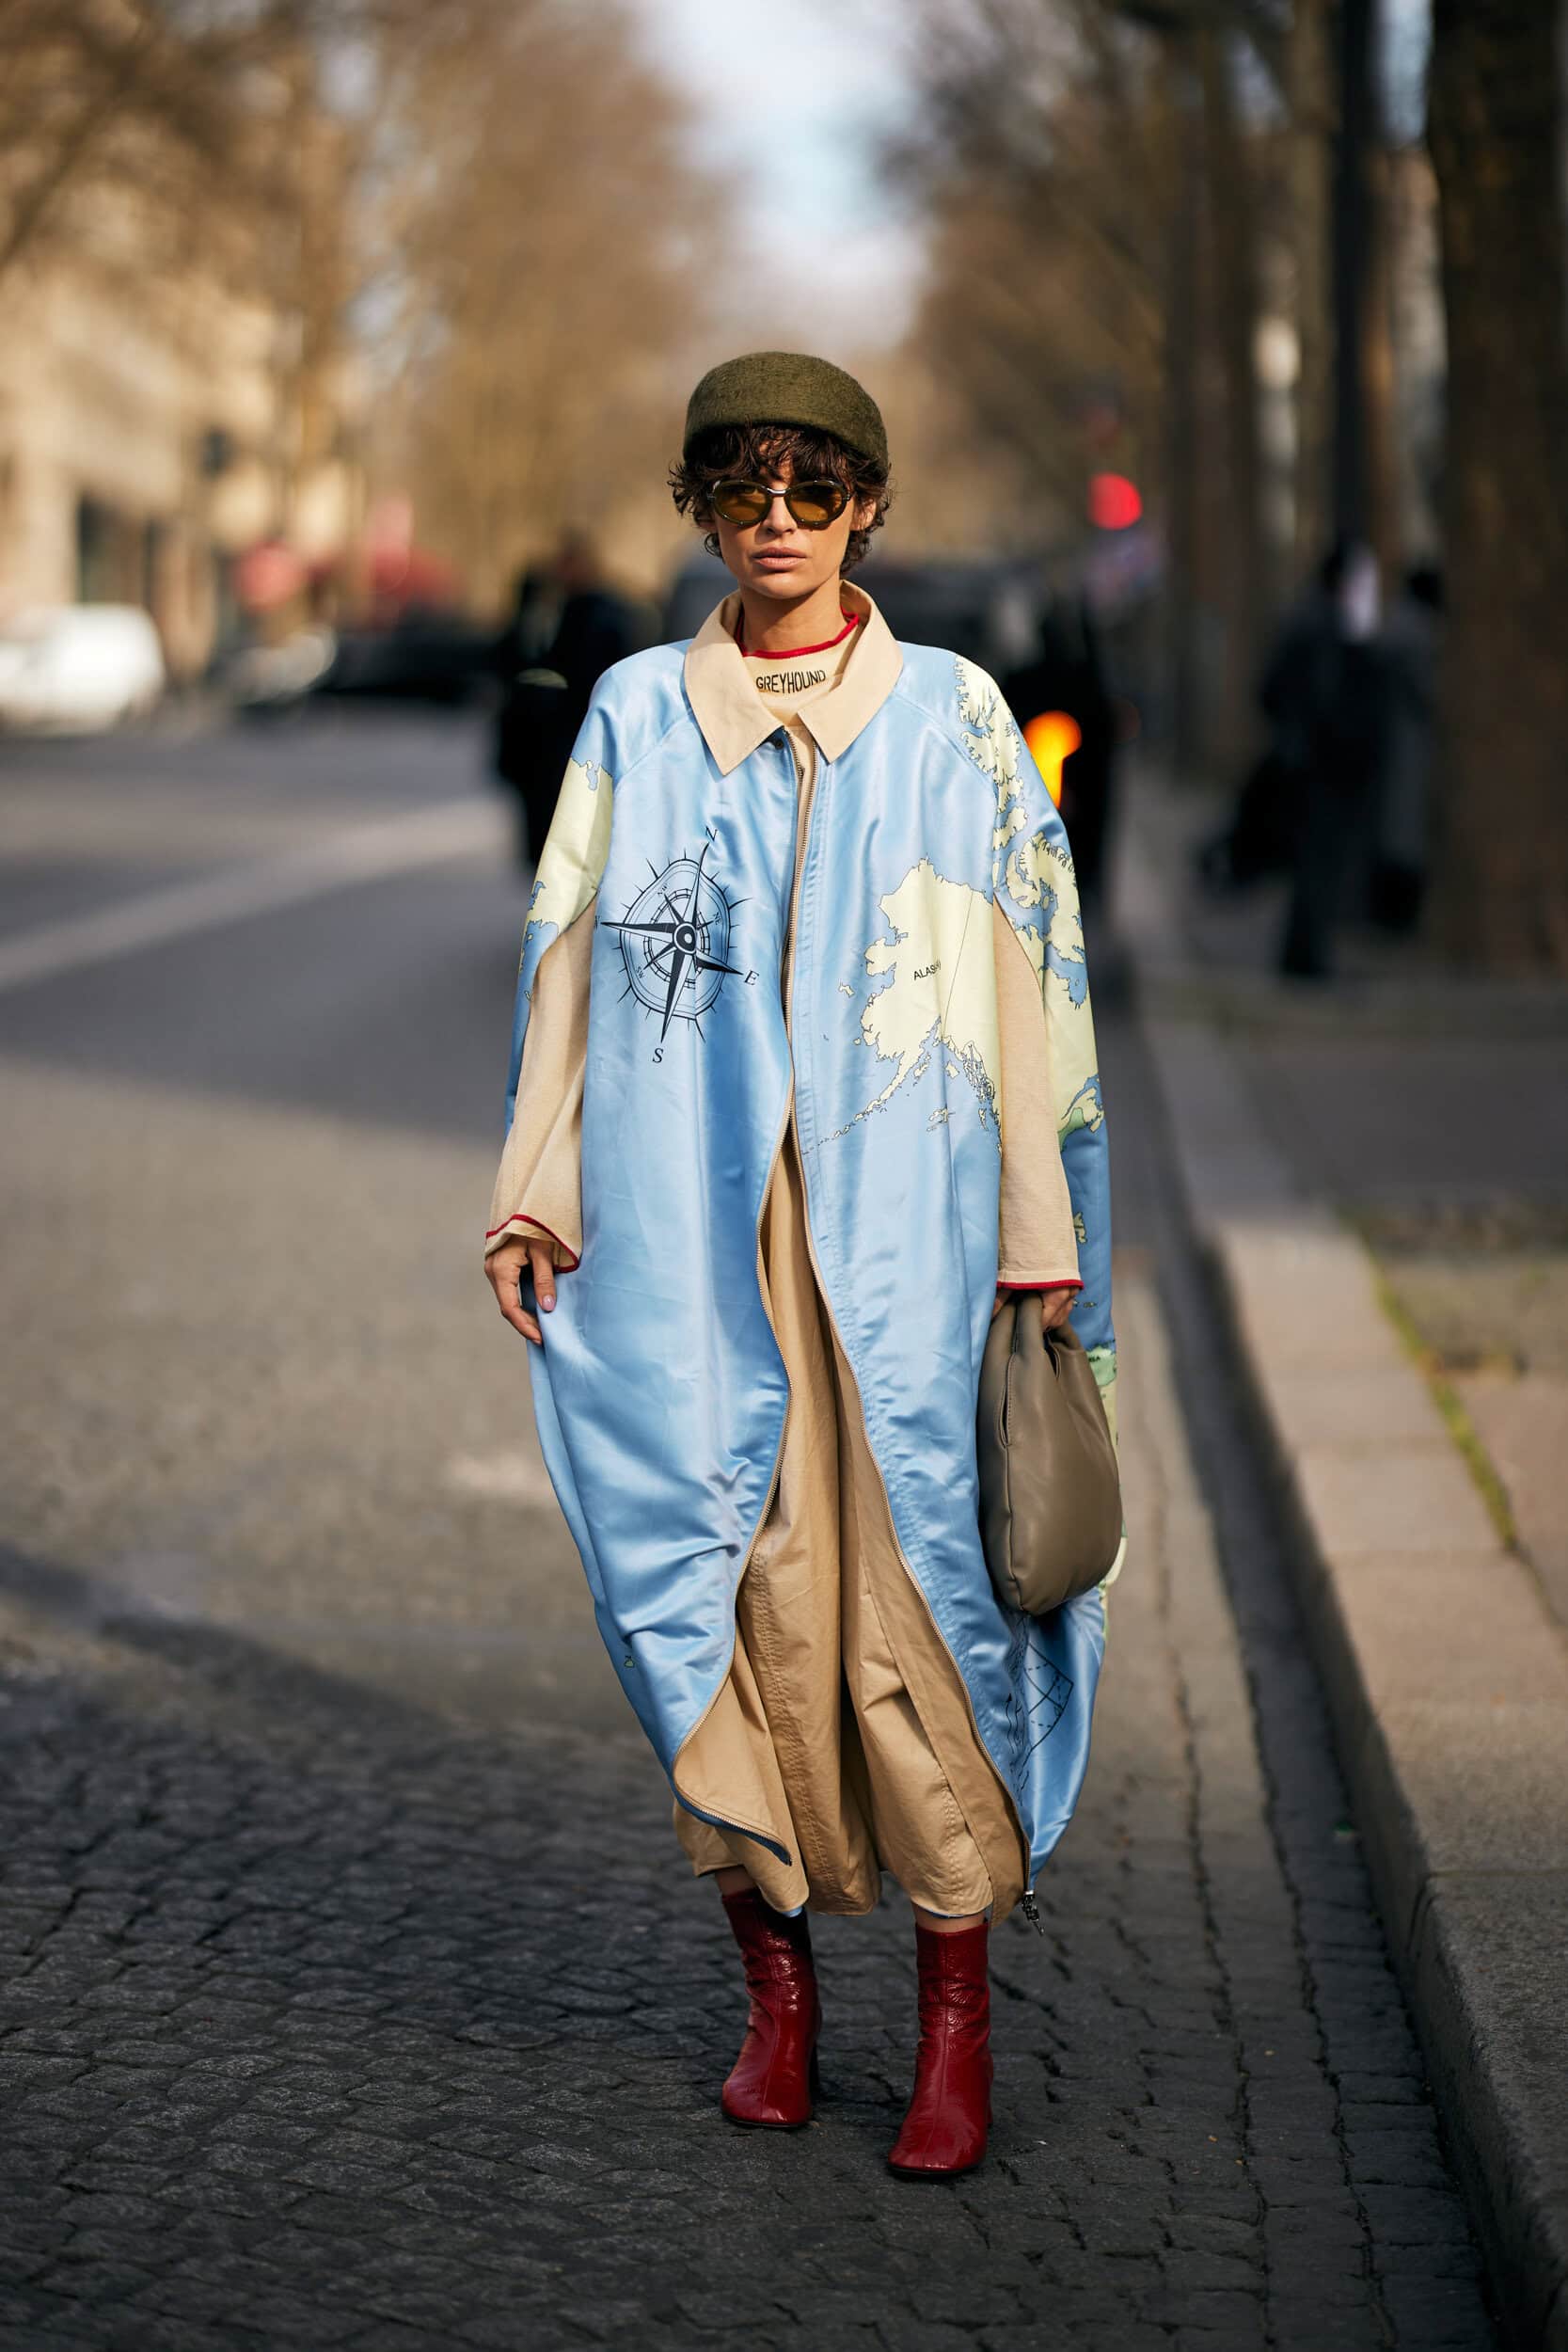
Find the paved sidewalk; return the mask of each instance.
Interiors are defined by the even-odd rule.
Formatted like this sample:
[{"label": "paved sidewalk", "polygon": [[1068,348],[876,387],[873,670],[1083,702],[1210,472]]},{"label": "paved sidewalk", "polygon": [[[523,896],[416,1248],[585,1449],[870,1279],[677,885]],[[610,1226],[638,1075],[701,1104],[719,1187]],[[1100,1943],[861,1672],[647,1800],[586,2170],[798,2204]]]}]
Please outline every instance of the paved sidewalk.
[{"label": "paved sidewalk", "polygon": [[[716,2110],[744,2005],[716,1904],[680,1868],[662,1785],[596,1654],[579,1573],[540,1490],[510,1338],[485,1321],[468,1235],[489,1177],[488,1147],[12,1063],[7,1320],[34,1343],[0,1360],[0,1415],[25,1438],[0,1497],[0,2342],[8,2352],[533,2352],[606,2343],[936,2352],[1072,2344],[1075,2352],[1481,2352],[1493,2342],[1470,2237],[1331,1768],[1301,1768],[1317,1732],[1300,1712],[1264,1772],[1238,1641],[1181,1420],[1192,1354],[1174,1364],[1133,1212],[1120,1286],[1133,1565],[1114,1597],[1110,1663],[1085,1804],[1045,1884],[1046,1939],[1015,1920],[996,1938],[998,2122],[988,2169],[946,2187],[895,2183],[882,2162],[909,2080],[914,1999],[907,1923],[895,1909],[818,1931],[829,2017],[822,2115],[797,2138],[735,2134]],[[1108,1067],[1123,1083],[1122,1182],[1164,1185],[1126,1046],[1106,1020]],[[60,1287],[61,1238],[113,1229],[117,1245],[90,1294]],[[251,1268],[238,1319],[217,1199],[245,1232]],[[377,1236],[376,1282],[344,1291],[369,1222]]]},{"label": "paved sidewalk", "polygon": [[1211,1255],[1297,1536],[1300,1581],[1380,1899],[1488,2246],[1495,2285],[1522,2344],[1568,2345],[1568,990],[1494,988],[1424,972],[1414,955],[1351,942],[1344,982],[1321,990],[1278,982],[1266,964],[1275,929],[1267,899],[1216,907],[1192,892],[1187,845],[1203,814],[1146,784],[1129,824],[1125,915],[1195,1229]]}]

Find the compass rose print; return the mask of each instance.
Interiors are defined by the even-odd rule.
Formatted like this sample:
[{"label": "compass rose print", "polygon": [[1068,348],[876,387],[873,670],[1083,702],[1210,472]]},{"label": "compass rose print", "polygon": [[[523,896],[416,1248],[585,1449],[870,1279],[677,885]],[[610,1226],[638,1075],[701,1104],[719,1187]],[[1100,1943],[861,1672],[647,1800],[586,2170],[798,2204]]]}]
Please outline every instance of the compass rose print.
[{"label": "compass rose print", "polygon": [[673,1019],[689,1020],[702,1037],[701,1017],[715,1004],[726,976],[749,977],[729,961],[732,917],[736,905],[705,868],[709,843],[705,841],[699,858],[676,857],[661,872],[650,866],[653,880],[638,894],[621,919],[601,918],[601,927],[617,932],[629,993],[660,1023],[658,1059]]}]

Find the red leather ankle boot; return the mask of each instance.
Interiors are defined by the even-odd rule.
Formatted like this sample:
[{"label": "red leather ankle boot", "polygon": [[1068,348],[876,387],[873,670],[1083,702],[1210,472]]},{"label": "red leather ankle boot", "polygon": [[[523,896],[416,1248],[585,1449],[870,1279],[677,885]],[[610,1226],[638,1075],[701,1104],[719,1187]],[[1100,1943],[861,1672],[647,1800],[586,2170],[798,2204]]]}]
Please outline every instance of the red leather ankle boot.
[{"label": "red leather ankle boot", "polygon": [[820,2026],[820,2010],[806,1916],[777,1914],[754,1888],[721,1898],[743,1959],[750,1999],[749,2026],[737,2060],[722,2089],[723,2114],[736,2123],[773,2129],[797,2129],[810,2122],[817,2082],[816,2046]]},{"label": "red leather ankle boot", "polygon": [[888,2160],[894,2171],[911,2176],[947,2176],[970,2170],[985,2157],[993,2068],[990,2055],[987,1923],[951,1933],[942,1933],[916,1925],[920,2035],[913,2096]]}]

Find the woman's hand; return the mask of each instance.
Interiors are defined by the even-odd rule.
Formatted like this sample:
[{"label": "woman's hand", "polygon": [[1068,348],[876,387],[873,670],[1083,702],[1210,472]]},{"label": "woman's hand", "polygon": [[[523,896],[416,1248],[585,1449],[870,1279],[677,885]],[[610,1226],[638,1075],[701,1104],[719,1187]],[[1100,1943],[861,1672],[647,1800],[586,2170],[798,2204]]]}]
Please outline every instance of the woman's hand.
[{"label": "woman's hand", "polygon": [[[1043,1330],[1049,1331],[1059,1327],[1068,1321],[1080,1295],[1077,1287],[1058,1287],[1041,1292]],[[998,1288],[993,1303],[992,1321],[1000,1310],[1005,1298],[1010,1295],[1010,1290]]]},{"label": "woman's hand", "polygon": [[555,1270],[550,1241],[531,1237],[504,1242],[485,1259],[485,1271],[503,1318],[527,1339],[542,1345],[542,1332],[538,1321],[522,1307],[519,1282],[525,1271],[531,1271],[536,1302],[542,1312],[552,1311],[555,1301]]}]

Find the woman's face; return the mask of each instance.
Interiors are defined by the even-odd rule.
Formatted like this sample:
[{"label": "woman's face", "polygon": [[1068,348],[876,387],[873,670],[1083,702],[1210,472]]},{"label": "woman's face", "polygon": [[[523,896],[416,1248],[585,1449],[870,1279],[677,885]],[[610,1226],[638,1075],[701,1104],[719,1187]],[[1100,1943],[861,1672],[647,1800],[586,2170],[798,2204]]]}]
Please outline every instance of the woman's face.
[{"label": "woman's face", "polygon": [[[871,521],[875,501],[851,502],[833,522],[821,530],[807,530],[797,524],[780,498],[775,498],[767,515],[754,525],[736,525],[715,514],[713,519],[722,558],[745,595],[793,605],[809,596],[840,572],[851,530]],[[756,478],[774,492],[787,487],[793,477],[791,455],[786,451],[759,469]]]}]

